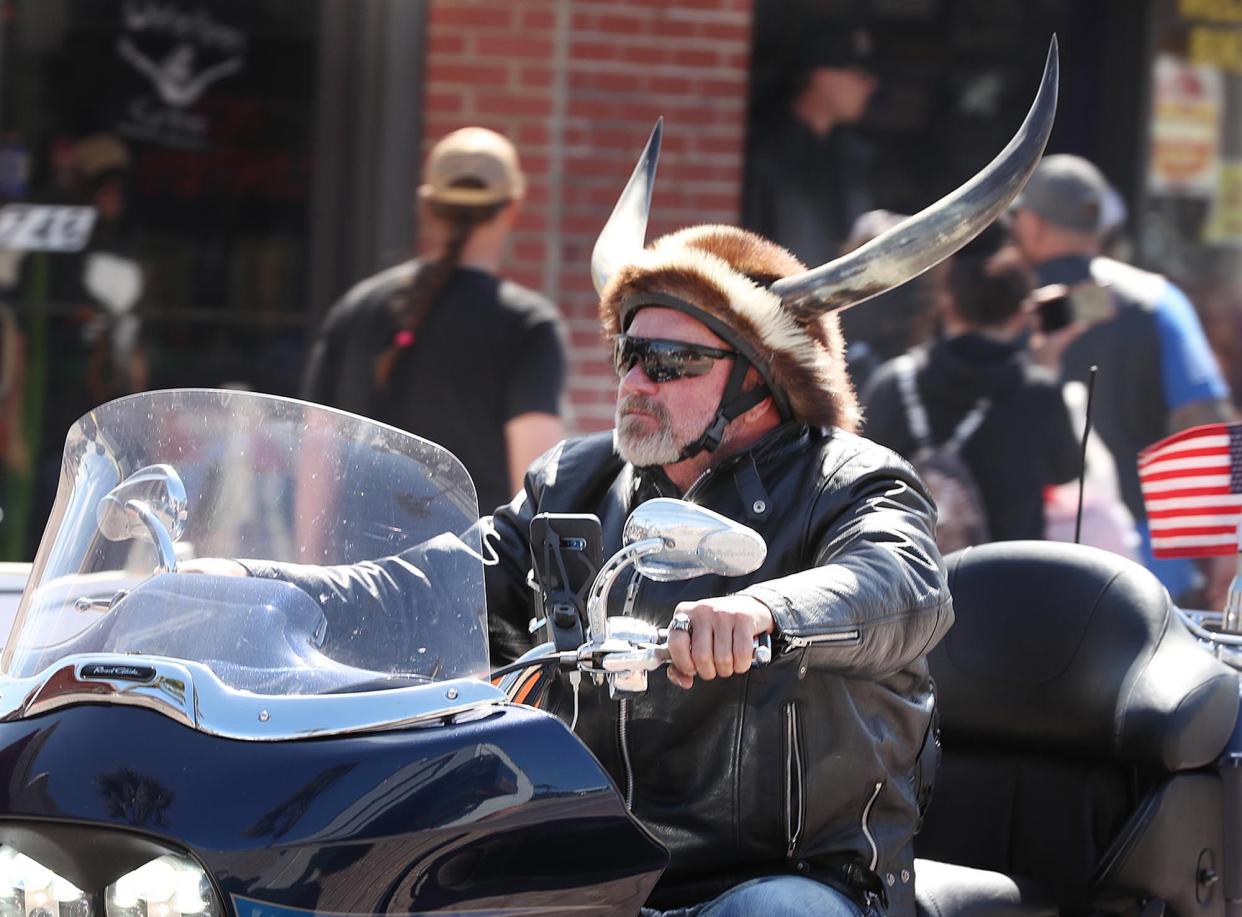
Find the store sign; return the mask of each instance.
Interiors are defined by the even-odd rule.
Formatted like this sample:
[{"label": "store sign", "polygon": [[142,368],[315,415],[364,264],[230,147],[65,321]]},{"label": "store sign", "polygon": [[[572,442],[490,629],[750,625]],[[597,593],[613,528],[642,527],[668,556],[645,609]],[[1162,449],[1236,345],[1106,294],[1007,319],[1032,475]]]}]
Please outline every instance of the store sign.
[{"label": "store sign", "polygon": [[97,213],[93,207],[11,204],[0,207],[0,251],[30,251],[75,252],[82,250],[88,242],[96,221]]},{"label": "store sign", "polygon": [[1211,244],[1236,248],[1242,248],[1242,160],[1230,160],[1223,164],[1219,172],[1219,187],[1213,200],[1211,212],[1204,233],[1204,241]]},{"label": "store sign", "polygon": [[1223,116],[1224,81],[1221,72],[1214,67],[1194,64],[1170,54],[1161,54],[1156,59],[1151,134],[1152,144],[1148,182],[1151,192],[1158,195],[1212,197],[1216,193],[1220,160],[1221,126]]},{"label": "store sign", "polygon": [[244,69],[248,37],[239,29],[215,19],[210,10],[200,7],[188,10],[170,0],[127,0],[122,10],[122,33],[115,44],[119,57],[147,82],[150,90],[130,100],[118,131],[131,138],[173,147],[200,149],[207,139],[207,116],[192,110],[214,84]]},{"label": "store sign", "polygon": [[1178,0],[1178,14],[1185,19],[1200,19],[1212,22],[1223,23],[1242,23],[1242,0]]}]

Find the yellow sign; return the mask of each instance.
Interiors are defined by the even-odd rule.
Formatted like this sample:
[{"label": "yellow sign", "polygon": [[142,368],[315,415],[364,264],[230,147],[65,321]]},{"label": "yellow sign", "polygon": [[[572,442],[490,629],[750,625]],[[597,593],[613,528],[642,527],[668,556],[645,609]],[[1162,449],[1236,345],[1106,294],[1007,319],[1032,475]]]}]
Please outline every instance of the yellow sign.
[{"label": "yellow sign", "polygon": [[1242,247],[1242,160],[1230,160],[1223,163],[1218,172],[1218,188],[1212,204],[1211,214],[1204,231],[1204,240],[1212,244],[1233,247]]},{"label": "yellow sign", "polygon": [[1215,28],[1204,26],[1196,26],[1191,29],[1189,37],[1189,57],[1194,64],[1214,66],[1229,72],[1242,73],[1242,29],[1232,28]]},{"label": "yellow sign", "polygon": [[1179,0],[1178,7],[1178,14],[1185,19],[1197,19],[1220,23],[1242,23],[1242,0]]}]

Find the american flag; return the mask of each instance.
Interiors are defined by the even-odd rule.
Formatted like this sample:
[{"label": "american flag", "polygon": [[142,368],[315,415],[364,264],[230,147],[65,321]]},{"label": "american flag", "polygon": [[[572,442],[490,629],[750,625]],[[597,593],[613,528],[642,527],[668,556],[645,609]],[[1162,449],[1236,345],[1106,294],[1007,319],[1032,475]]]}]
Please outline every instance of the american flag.
[{"label": "american flag", "polygon": [[1159,558],[1207,556],[1233,553],[1238,550],[1237,529],[1242,516],[1242,423],[1204,425],[1185,430],[1149,446],[1139,454],[1138,463],[1141,488],[1150,529],[1153,555]]}]

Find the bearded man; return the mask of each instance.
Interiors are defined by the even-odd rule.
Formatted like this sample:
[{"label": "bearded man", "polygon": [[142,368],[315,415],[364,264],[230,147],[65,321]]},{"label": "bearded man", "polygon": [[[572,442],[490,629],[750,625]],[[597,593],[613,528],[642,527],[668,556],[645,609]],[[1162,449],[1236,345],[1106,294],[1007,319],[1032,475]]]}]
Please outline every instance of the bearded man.
[{"label": "bearded man", "polygon": [[[925,657],[953,622],[952,606],[934,536],[935,505],[910,466],[895,454],[854,434],[860,412],[847,376],[836,309],[894,287],[954,251],[990,223],[1033,170],[1050,128],[1055,84],[1055,50],[1040,94],[1015,142],[970,184],[861,249],[810,272],[788,251],[752,233],[729,226],[693,226],[643,247],[659,127],[594,251],[592,268],[618,380],[615,431],[564,441],[531,466],[523,492],[494,515],[499,561],[487,574],[493,664],[512,659],[529,647],[526,622],[531,519],[538,513],[594,513],[601,521],[605,554],[620,548],[623,523],[635,506],[653,497],[680,497],[752,526],[769,546],[763,566],[746,576],[655,582],[637,574],[618,586],[610,610],[670,628],[668,680],[654,679],[646,692],[614,701],[606,691],[583,689],[575,732],[615,778],[632,813],[669,849],[672,859],[643,912],[699,915],[914,913],[912,842],[935,764],[934,701]],[[770,634],[775,652],[771,665],[752,669],[752,639]]]},{"label": "bearded man", "polygon": [[[899,456],[854,434],[859,409],[845,367],[836,311],[899,285],[959,249],[1001,213],[1034,169],[1051,129],[1056,90],[1055,44],[1036,101],[1013,143],[967,185],[859,249],[811,271],[771,241],[732,226],[695,226],[643,246],[661,130],[658,126],[592,255],[592,270],[619,380],[616,431],[565,440],[530,466],[522,492],[494,514],[497,561],[485,571],[493,665],[510,662],[532,647],[528,630],[531,521],[539,513],[592,513],[600,519],[605,551],[620,549],[624,522],[634,507],[655,496],[677,496],[754,527],[767,543],[766,561],[750,575],[657,583],[637,575],[618,586],[612,609],[669,629],[670,677],[622,700],[584,684],[574,731],[615,779],[631,812],[670,851],[670,862],[643,911],[693,916],[914,914],[914,836],[935,768],[934,698],[925,656],[953,622],[952,606],[933,533],[936,509],[921,481]],[[349,608],[378,602],[397,620],[396,596],[419,601],[418,583],[451,581],[452,575],[422,576],[428,556],[413,555],[333,568],[226,562],[223,572],[280,577]],[[752,669],[753,639],[770,634],[776,658],[767,666]]]}]

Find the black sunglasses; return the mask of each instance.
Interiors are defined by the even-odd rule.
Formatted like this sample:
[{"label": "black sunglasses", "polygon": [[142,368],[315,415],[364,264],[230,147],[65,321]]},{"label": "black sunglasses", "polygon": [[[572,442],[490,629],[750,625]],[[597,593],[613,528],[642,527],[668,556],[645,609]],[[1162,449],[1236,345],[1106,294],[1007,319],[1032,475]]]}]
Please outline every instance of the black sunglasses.
[{"label": "black sunglasses", "polygon": [[734,351],[685,342],[634,337],[621,333],[613,338],[613,364],[618,376],[624,376],[636,361],[641,361],[644,373],[653,382],[660,384],[674,381],[687,376],[702,376],[710,371],[715,360],[728,358],[736,355]]}]

